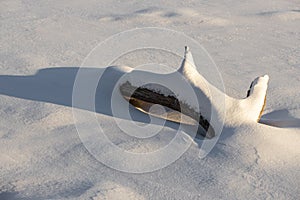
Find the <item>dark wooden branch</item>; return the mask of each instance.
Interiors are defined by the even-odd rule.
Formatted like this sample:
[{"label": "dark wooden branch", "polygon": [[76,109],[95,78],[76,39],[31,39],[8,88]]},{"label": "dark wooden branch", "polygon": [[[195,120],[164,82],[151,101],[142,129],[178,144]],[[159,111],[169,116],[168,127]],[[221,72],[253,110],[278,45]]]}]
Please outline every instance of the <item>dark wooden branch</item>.
[{"label": "dark wooden branch", "polygon": [[[132,86],[128,81],[120,86],[120,91],[124,98],[130,102],[134,106],[140,108],[146,104],[142,102],[147,102],[153,104],[158,104],[170,108],[183,114],[190,117],[198,122],[201,127],[207,132],[203,133],[203,131],[198,131],[203,137],[211,138],[215,136],[215,132],[213,128],[210,124],[209,121],[202,116],[201,113],[198,113],[185,103],[179,101],[176,97],[172,96],[166,96],[146,88]],[[148,112],[150,108],[149,103],[147,108],[143,108]],[[172,122],[173,120],[168,119]]]}]

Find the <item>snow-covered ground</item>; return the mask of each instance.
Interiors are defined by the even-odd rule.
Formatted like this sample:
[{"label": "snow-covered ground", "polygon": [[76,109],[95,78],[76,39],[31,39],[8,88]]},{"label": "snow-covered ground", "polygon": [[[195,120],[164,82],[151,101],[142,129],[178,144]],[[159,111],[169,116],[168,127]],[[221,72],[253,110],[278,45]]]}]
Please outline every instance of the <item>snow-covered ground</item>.
[{"label": "snow-covered ground", "polygon": [[[199,1],[195,0],[183,1],[134,1],[130,2],[106,0],[99,1],[69,0],[1,0],[0,5],[1,26],[0,37],[0,160],[0,199],[247,199],[298,199],[300,195],[300,72],[300,4],[298,0],[236,1]],[[227,94],[236,98],[245,98],[250,83],[255,77],[268,74],[270,78],[267,96],[267,104],[260,123],[233,127],[225,127],[218,142],[212,151],[203,159],[198,158],[199,148],[195,143],[175,162],[157,171],[141,174],[124,173],[110,168],[95,159],[86,149],[80,139],[76,130],[72,113],[72,89],[77,70],[87,55],[97,44],[113,34],[133,28],[150,26],[163,27],[183,32],[196,40],[205,47],[216,63],[222,76]],[[172,127],[168,127],[155,139],[146,142],[134,141],[125,142],[126,137],[119,138],[121,132],[114,124],[114,119],[103,104],[96,117],[109,137],[124,148],[139,152],[158,148],[165,145],[172,138],[171,131]],[[149,50],[142,52],[142,56],[124,58],[114,63],[132,66],[145,62],[143,56],[150,58],[156,53]],[[162,58],[177,66],[181,62],[170,56]],[[273,127],[261,123],[274,123]],[[99,95],[102,100],[107,97]]]}]

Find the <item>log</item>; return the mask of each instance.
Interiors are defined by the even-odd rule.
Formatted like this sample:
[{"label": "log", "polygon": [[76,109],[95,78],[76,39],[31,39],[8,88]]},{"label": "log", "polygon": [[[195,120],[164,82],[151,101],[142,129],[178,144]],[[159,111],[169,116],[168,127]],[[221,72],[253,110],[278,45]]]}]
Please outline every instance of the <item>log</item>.
[{"label": "log", "polygon": [[[148,114],[175,122],[180,123],[185,123],[185,120],[182,120],[182,115],[186,116],[197,122],[193,125],[197,125],[199,134],[207,138],[211,138],[220,134],[222,130],[223,126],[230,127],[236,127],[243,124],[256,123],[260,120],[263,111],[266,104],[266,96],[269,78],[268,75],[258,77],[252,81],[251,85],[247,93],[247,97],[243,99],[238,99],[228,96],[213,85],[202,76],[198,71],[193,60],[192,54],[186,46],[184,57],[181,65],[177,72],[182,75],[189,85],[190,84],[196,94],[198,102],[190,102],[189,101],[189,96],[185,95],[184,89],[178,88],[177,96],[165,87],[158,93],[153,87],[139,86],[139,80],[145,77],[151,77],[151,80],[159,79],[162,84],[158,88],[162,86],[165,79],[167,84],[175,77],[171,74],[159,74],[136,70],[131,70],[127,75],[128,79],[121,84],[119,89],[124,98],[130,102],[134,107]],[[158,104],[172,110],[177,111],[177,120],[172,116],[176,112],[171,112],[167,111],[167,117],[159,114],[156,115],[150,112],[150,107],[155,104]],[[198,106],[203,109],[198,111],[194,110]],[[209,112],[209,107],[213,111],[214,117]],[[222,104],[224,96],[224,105]],[[185,102],[189,102],[188,106]],[[174,79],[174,82],[179,80]],[[216,96],[211,97],[212,94]]]},{"label": "log", "polygon": [[[208,120],[204,118],[201,114],[192,109],[190,106],[183,102],[180,102],[175,96],[171,95],[166,96],[155,91],[151,90],[147,88],[133,86],[130,82],[127,81],[119,87],[121,93],[126,100],[135,107],[141,110],[142,109],[145,113],[149,113],[150,107],[154,104],[158,104],[176,111],[185,115],[189,117],[198,123],[193,125],[198,125],[203,128],[198,129],[198,133],[204,137],[211,139],[215,136],[215,132],[213,128],[210,124]],[[176,120],[170,116],[167,116],[167,120],[175,122],[183,123],[181,121]],[[205,132],[201,129],[204,128]],[[157,114],[156,117],[160,117]]]}]

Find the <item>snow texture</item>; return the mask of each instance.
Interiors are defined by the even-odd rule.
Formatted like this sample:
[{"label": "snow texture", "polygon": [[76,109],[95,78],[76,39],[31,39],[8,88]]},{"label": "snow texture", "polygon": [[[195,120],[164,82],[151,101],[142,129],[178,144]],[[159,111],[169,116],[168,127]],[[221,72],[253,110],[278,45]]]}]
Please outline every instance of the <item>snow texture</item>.
[{"label": "snow texture", "polygon": [[[190,0],[186,2],[178,1],[134,1],[130,2],[109,0],[98,1],[62,0],[5,0],[0,2],[1,23],[0,40],[0,106],[0,199],[167,199],[299,199],[300,174],[299,170],[300,156],[300,93],[300,62],[299,57],[300,35],[299,31],[300,9],[299,0],[236,1],[206,1]],[[236,99],[243,99],[253,78],[263,74],[268,74],[270,78],[265,109],[259,124],[255,122],[239,124],[241,116],[237,116],[232,119],[226,117],[226,125],[214,149],[203,159],[198,158],[199,148],[197,144],[193,144],[177,161],[166,167],[154,172],[143,174],[132,174],[119,172],[100,163],[85,149],[77,134],[72,114],[72,88],[78,68],[85,57],[97,44],[113,34],[132,28],[147,26],[158,26],[182,31],[202,44],[209,52],[218,66],[223,78],[227,94]],[[97,94],[98,101],[97,117],[100,124],[113,142],[123,148],[138,152],[142,152],[162,147],[172,139],[175,125],[168,122],[160,135],[147,141],[133,140],[123,134],[115,124],[110,110],[109,87],[117,82],[109,74],[113,72],[116,76],[123,74],[109,69],[103,83],[106,89]],[[255,98],[256,94],[263,97],[268,77],[260,77],[251,91],[251,95],[237,104],[232,100],[230,113],[235,111],[235,107],[262,104],[261,98]],[[155,55],[150,51],[145,50],[142,57],[127,57],[112,64],[122,64],[134,67]],[[258,113],[255,105],[253,109],[246,109],[241,118],[253,119]],[[148,122],[145,114],[133,111],[136,123],[144,124]],[[175,66],[180,60],[173,59],[172,55],[166,55],[161,59],[168,61]],[[92,75],[100,69],[85,69]],[[90,113],[87,107],[82,110]]]}]

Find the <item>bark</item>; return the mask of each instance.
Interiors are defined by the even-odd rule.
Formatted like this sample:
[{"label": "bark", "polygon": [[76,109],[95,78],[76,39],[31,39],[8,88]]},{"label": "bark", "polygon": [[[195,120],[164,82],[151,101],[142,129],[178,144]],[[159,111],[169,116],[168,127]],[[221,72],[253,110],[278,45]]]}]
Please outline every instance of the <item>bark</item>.
[{"label": "bark", "polygon": [[[176,97],[172,96],[166,96],[157,92],[151,90],[146,88],[132,86],[127,80],[127,82],[121,85],[120,87],[120,91],[123,96],[127,100],[134,106],[139,108],[146,104],[141,103],[144,102],[148,102],[152,104],[158,104],[172,109],[190,117],[198,122],[198,124],[205,130],[205,134],[204,132],[199,130],[198,133],[205,137],[210,138],[214,137],[215,136],[215,132],[213,128],[210,124],[208,120],[204,118],[201,114],[197,112],[184,103],[179,101]],[[148,112],[149,108],[142,108]]]}]

